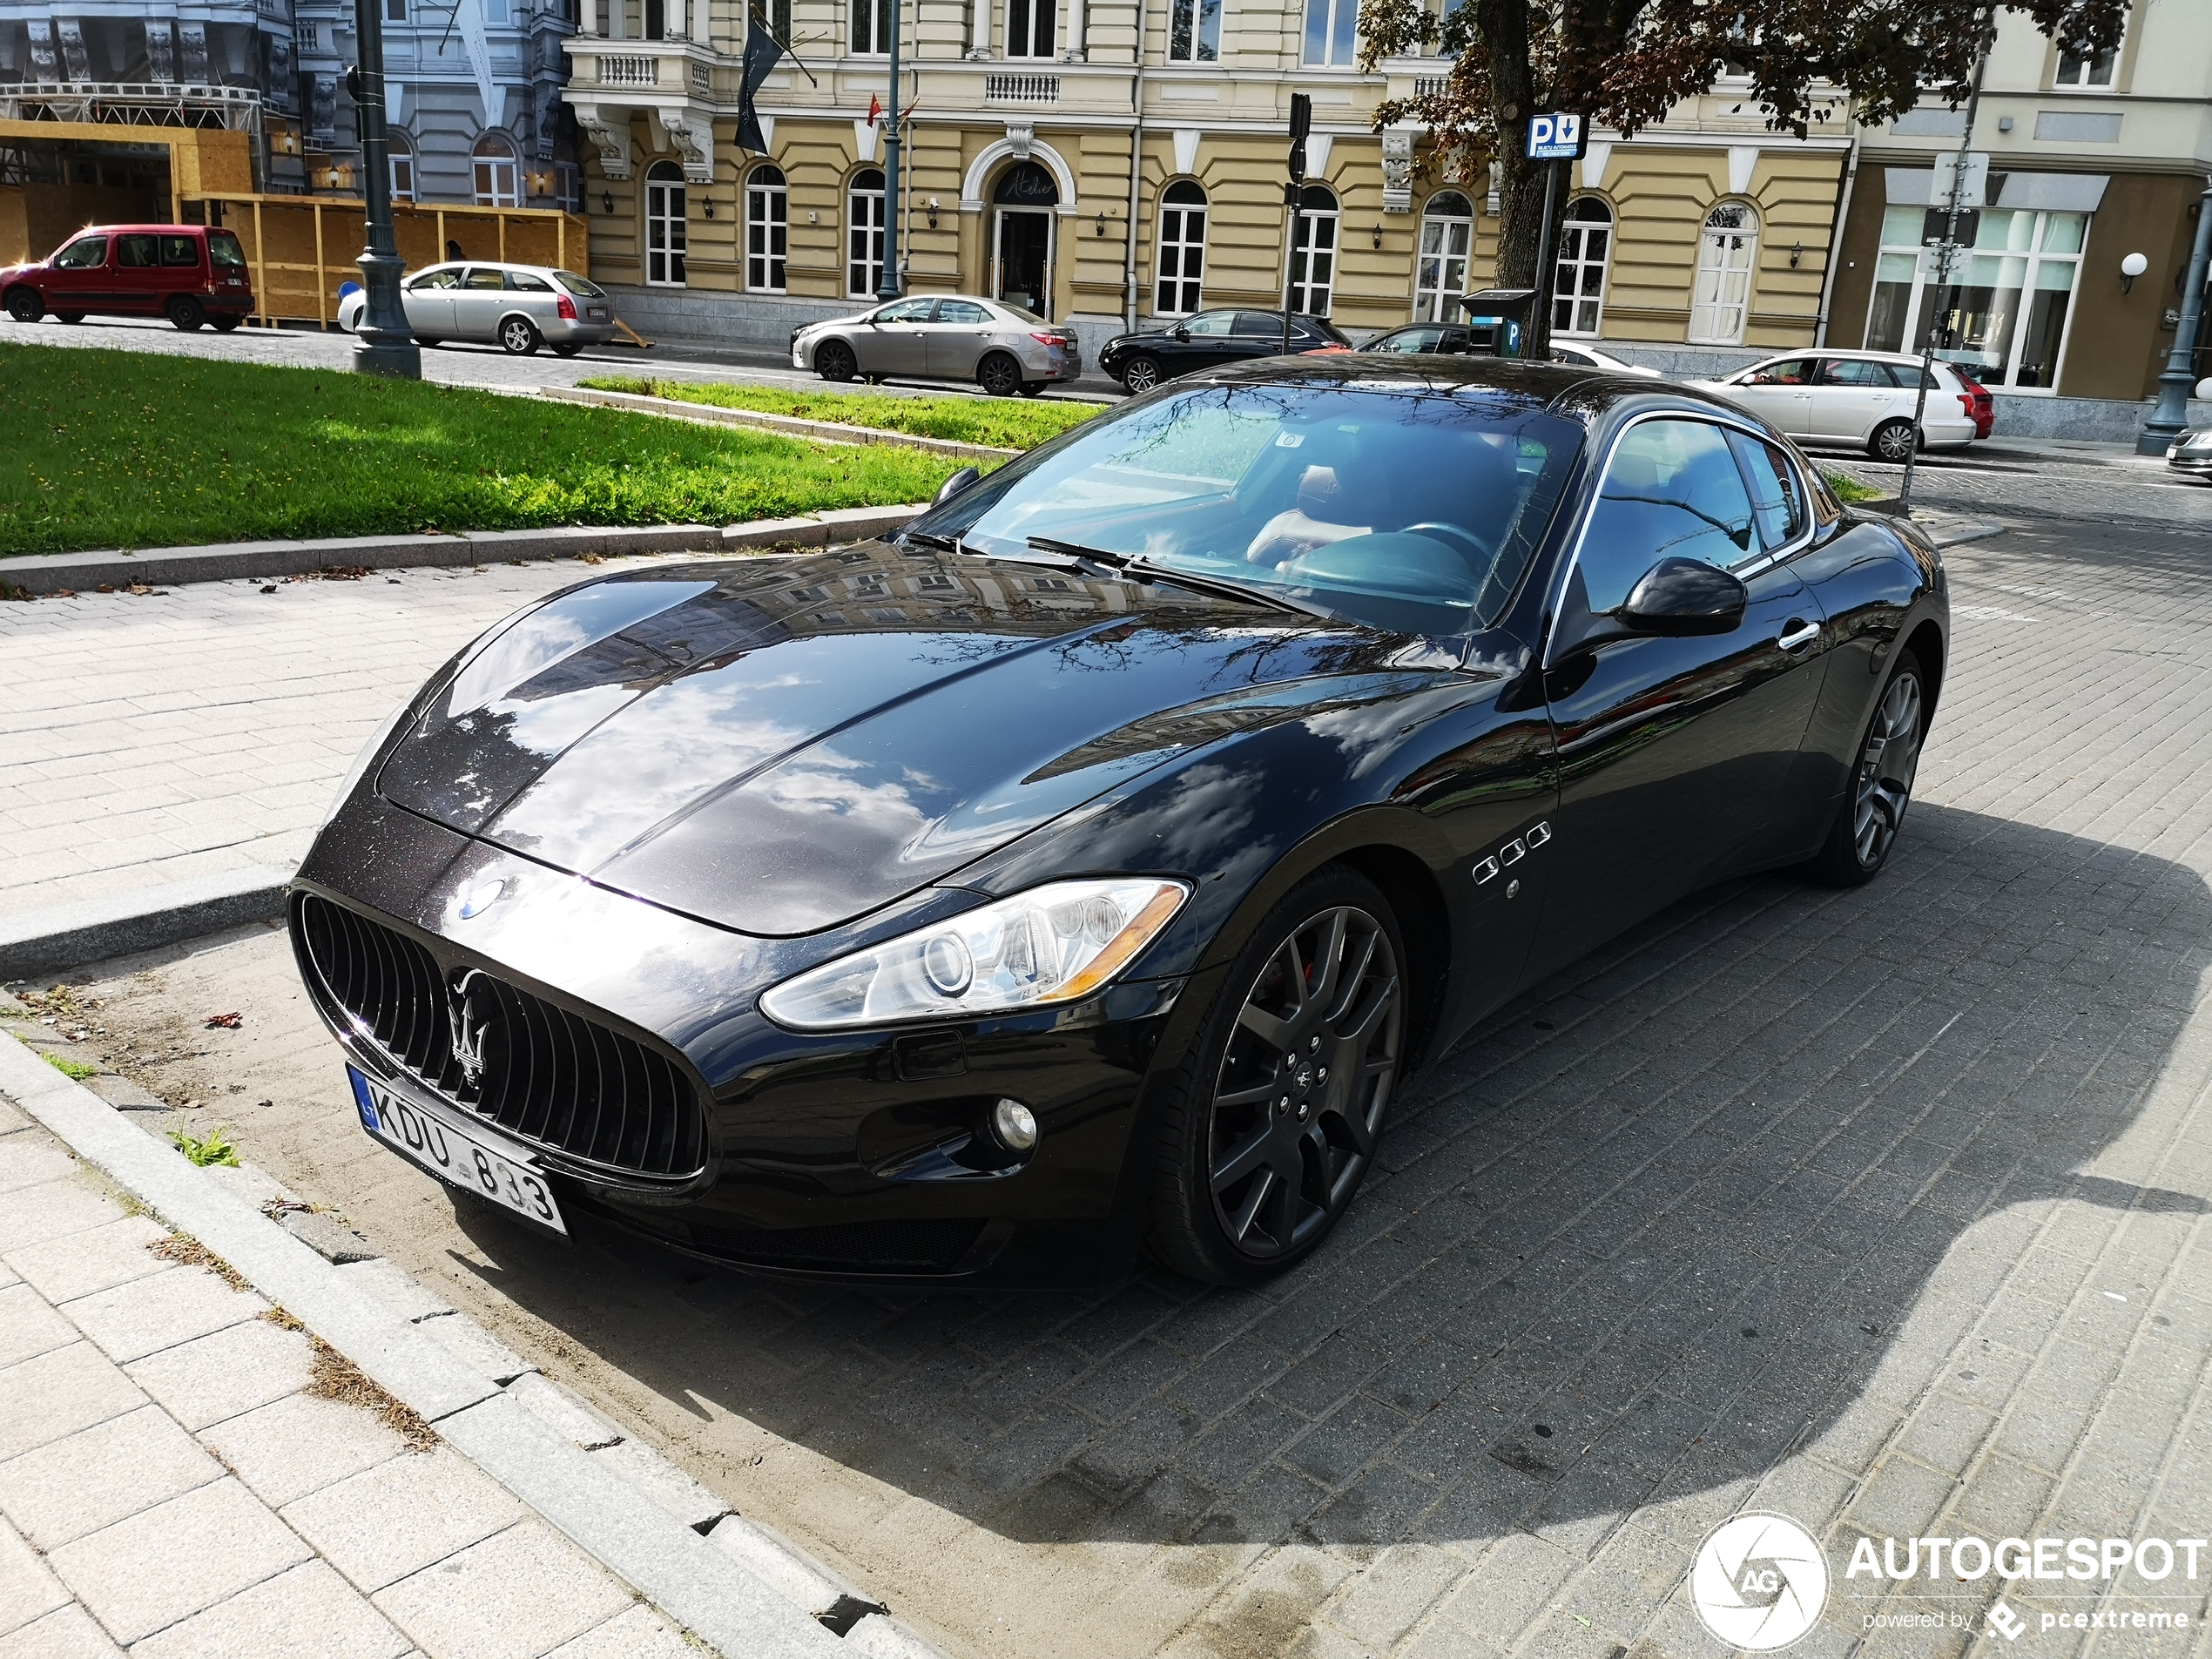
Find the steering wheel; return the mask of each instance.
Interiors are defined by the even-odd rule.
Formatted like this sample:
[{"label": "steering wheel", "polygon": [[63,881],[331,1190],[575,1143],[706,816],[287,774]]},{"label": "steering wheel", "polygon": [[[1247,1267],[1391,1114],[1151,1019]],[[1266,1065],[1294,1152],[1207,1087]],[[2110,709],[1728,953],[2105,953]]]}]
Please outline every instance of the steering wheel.
[{"label": "steering wheel", "polygon": [[1486,565],[1495,559],[1496,551],[1471,531],[1460,526],[1436,521],[1425,521],[1406,526],[1399,533],[1411,535],[1426,535],[1456,547],[1465,554],[1471,554],[1474,559]]}]

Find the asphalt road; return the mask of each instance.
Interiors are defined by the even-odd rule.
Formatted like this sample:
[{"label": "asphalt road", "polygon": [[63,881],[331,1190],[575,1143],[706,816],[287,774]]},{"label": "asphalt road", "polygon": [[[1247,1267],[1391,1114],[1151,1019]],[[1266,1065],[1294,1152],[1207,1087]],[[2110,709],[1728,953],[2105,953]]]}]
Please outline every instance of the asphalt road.
[{"label": "asphalt road", "polygon": [[[1867,889],[1838,894],[1777,873],[1699,894],[1533,990],[1409,1088],[1377,1175],[1327,1248],[1264,1292],[1209,1291],[1157,1271],[1092,1296],[894,1295],[756,1282],[595,1233],[563,1248],[451,1197],[362,1136],[280,936],[261,929],[100,971],[82,989],[101,1053],[310,1197],[345,1212],[381,1249],[730,1499],[840,1564],[960,1655],[1689,1656],[1721,1652],[1689,1605],[1684,1576],[1706,1531],[1747,1507],[1794,1517],[1827,1546],[1829,1608],[1797,1654],[1961,1654],[2000,1598],[2039,1634],[2021,1652],[2203,1656],[2211,1580],[1846,1580],[1853,1542],[1893,1535],[2205,1537],[2212,1524],[2212,637],[2211,497],[2111,469],[1931,472],[1926,500],[2014,527],[1950,555],[1958,631],[1916,800],[1892,867]],[[2188,1625],[2124,1638],[2044,1619],[2182,1612]]]}]

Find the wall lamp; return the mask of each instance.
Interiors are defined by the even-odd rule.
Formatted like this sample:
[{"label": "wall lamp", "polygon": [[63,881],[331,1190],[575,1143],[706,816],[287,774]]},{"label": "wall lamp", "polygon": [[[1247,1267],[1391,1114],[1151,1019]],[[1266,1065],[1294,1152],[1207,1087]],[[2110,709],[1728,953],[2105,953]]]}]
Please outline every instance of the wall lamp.
[{"label": "wall lamp", "polygon": [[1376,250],[1380,250],[1383,245],[1383,227],[1378,223],[1372,227],[1372,246]]},{"label": "wall lamp", "polygon": [[2134,280],[2146,273],[2148,264],[2147,257],[2140,253],[2130,253],[2122,259],[2120,268],[2122,279],[2123,295],[2131,292]]},{"label": "wall lamp", "polygon": [[1803,253],[1802,243],[1793,244],[1789,260],[1791,268],[1797,269],[1800,265]]},{"label": "wall lamp", "polygon": [[927,199],[926,210],[929,229],[934,230],[939,227],[939,218],[941,205],[938,198],[933,196]]},{"label": "wall lamp", "polygon": [[613,204],[610,191],[603,191],[603,212],[607,215],[610,216],[613,211]]},{"label": "wall lamp", "polygon": [[1096,215],[1095,234],[1099,237],[1103,237],[1105,233],[1105,216],[1102,209]]},{"label": "wall lamp", "polygon": [[710,220],[713,219],[715,216],[714,203],[711,196],[702,196],[704,216]]}]

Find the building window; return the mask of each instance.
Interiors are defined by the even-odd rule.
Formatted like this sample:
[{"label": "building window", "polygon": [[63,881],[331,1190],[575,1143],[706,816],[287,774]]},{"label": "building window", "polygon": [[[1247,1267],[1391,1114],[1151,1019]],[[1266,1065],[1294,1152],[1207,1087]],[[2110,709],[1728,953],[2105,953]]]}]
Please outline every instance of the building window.
[{"label": "building window", "polygon": [[885,253],[885,176],[880,170],[867,169],[855,174],[848,186],[847,229],[848,295],[858,298],[874,298],[882,286]]},{"label": "building window", "polygon": [[488,26],[504,27],[509,24],[509,12],[508,0],[480,0],[483,21]]},{"label": "building window", "polygon": [[518,205],[518,152],[512,138],[502,132],[495,131],[485,133],[475,145],[473,154],[475,203],[480,206],[510,206]]},{"label": "building window", "polygon": [[1457,191],[1446,190],[1433,194],[1424,207],[1419,243],[1413,321],[1454,321],[1453,300],[1466,290],[1467,265],[1473,239],[1474,216],[1468,199]]},{"label": "building window", "polygon": [[1057,0],[1008,0],[1008,34],[1007,56],[1010,58],[1049,58],[1054,56]]},{"label": "building window", "polygon": [[384,17],[386,22],[403,24],[408,20],[408,0],[385,0]]},{"label": "building window", "polygon": [[1338,203],[1332,192],[1322,185],[1308,185],[1301,192],[1290,264],[1291,309],[1303,314],[1326,318],[1331,309],[1339,225]]},{"label": "building window", "polygon": [[1189,315],[1200,310],[1208,202],[1203,188],[1187,179],[1169,185],[1163,197],[1158,239],[1158,257],[1155,311],[1159,315]]},{"label": "building window", "polygon": [[1743,339],[1757,246],[1757,219],[1747,204],[1732,202],[1718,205],[1708,215],[1702,236],[1693,291],[1689,339],[1692,343],[1738,344]]},{"label": "building window", "polygon": [[2111,90],[2114,85],[2118,51],[2116,47],[2102,51],[2092,57],[2084,57],[2062,49],[2054,83],[2054,88],[2084,90]]},{"label": "building window", "polygon": [[1177,62],[1214,62],[1218,61],[1222,6],[1221,0],[1173,0],[1170,23],[1169,59]]},{"label": "building window", "polygon": [[656,162],[648,172],[646,192],[646,280],[649,285],[685,287],[687,233],[686,192],[682,169],[673,162]]},{"label": "building window", "polygon": [[389,185],[391,199],[395,202],[411,202],[415,199],[415,162],[410,145],[404,135],[395,130],[388,130]]},{"label": "building window", "polygon": [[577,163],[571,161],[556,161],[554,165],[555,190],[557,201],[562,207],[569,212],[581,213],[583,208],[581,168]]},{"label": "building window", "polygon": [[1556,334],[1595,337],[1600,331],[1613,224],[1610,210],[1599,199],[1585,196],[1569,204],[1561,228],[1553,287],[1552,331]]},{"label": "building window", "polygon": [[1356,21],[1357,0],[1307,0],[1303,60],[1308,65],[1348,66],[1353,63],[1356,53]]},{"label": "building window", "polygon": [[851,51],[853,56],[887,54],[895,22],[894,0],[851,0]]},{"label": "building window", "polygon": [[2078,212],[1990,209],[1962,214],[1959,239],[1966,245],[1953,259],[1950,308],[1940,319],[1934,315],[1934,295],[1939,291],[1936,251],[1924,244],[1941,239],[1946,212],[1917,206],[1891,206],[1885,212],[1866,335],[1869,348],[1919,351],[1935,331],[1936,355],[1955,364],[1986,385],[2016,390],[2050,391],[2056,384],[2090,216]]},{"label": "building window", "polygon": [[779,41],[788,44],[792,38],[792,20],[791,0],[753,0],[750,14],[752,26],[765,28]]},{"label": "building window", "polygon": [[785,174],[772,164],[755,168],[747,179],[745,202],[746,244],[746,287],[752,292],[781,293],[785,291],[787,234],[787,188]]}]

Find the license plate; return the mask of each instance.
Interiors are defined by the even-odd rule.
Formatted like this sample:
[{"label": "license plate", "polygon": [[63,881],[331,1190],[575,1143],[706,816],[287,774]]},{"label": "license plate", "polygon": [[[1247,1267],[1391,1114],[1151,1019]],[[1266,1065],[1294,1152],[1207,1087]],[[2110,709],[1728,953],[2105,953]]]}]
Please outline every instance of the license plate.
[{"label": "license plate", "polygon": [[606,320],[610,314],[606,307],[587,307],[587,316],[593,320]]},{"label": "license plate", "polygon": [[361,1123],[372,1136],[417,1165],[455,1187],[476,1193],[565,1237],[568,1231],[552,1196],[530,1156],[516,1146],[460,1129],[403,1099],[349,1064],[347,1071]]}]

